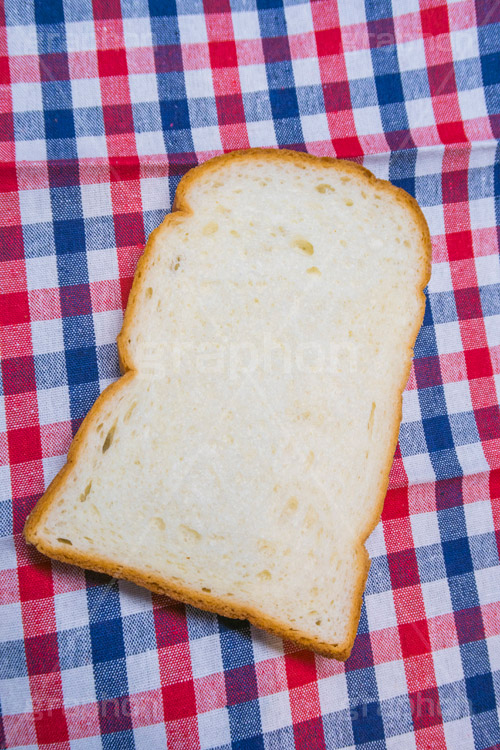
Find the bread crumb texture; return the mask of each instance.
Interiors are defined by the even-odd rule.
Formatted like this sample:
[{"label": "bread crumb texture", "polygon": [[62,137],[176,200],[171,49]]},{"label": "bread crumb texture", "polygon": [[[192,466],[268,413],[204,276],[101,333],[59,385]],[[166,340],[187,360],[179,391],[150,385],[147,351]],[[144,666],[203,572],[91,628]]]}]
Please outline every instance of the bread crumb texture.
[{"label": "bread crumb texture", "polygon": [[118,346],[124,376],[101,395],[73,442],[66,464],[31,514],[25,529],[27,540],[52,557],[128,579],[212,611],[243,618],[330,656],[346,659],[354,641],[368,565],[364,542],[379,518],[398,433],[402,393],[410,367],[412,348],[423,314],[423,289],[429,274],[429,235],[423,216],[412,198],[354,164],[284,151],[249,150],[217,158],[189,172],[179,185],[173,212],[151,236],[137,270]]}]

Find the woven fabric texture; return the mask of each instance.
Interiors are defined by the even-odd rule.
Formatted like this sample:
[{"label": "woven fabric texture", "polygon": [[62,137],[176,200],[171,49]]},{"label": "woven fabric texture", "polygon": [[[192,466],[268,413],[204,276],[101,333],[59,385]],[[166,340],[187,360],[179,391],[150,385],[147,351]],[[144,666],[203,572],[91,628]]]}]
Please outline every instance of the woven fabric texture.
[{"label": "woven fabric texture", "polygon": [[[500,747],[500,259],[500,4],[498,0],[312,0],[6,0],[0,7],[0,656],[0,746],[28,750],[266,750],[409,749],[492,750]],[[72,438],[99,393],[119,375],[116,342],[136,263],[148,236],[170,208],[179,179],[189,168],[219,153],[252,146],[283,147],[355,160],[417,197],[432,233],[433,265],[425,316],[403,402],[403,419],[382,520],[367,543],[372,560],[354,652],[345,664],[322,658],[242,623],[198,611],[123,582],[50,561],[26,546],[21,534],[25,518],[62,464]]]}]

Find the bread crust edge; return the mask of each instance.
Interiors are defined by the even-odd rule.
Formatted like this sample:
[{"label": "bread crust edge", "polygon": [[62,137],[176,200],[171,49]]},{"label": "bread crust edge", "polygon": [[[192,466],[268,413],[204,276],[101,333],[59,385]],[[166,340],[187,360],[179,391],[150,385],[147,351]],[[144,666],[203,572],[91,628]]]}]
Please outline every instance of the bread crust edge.
[{"label": "bread crust edge", "polygon": [[[256,148],[232,152],[215,157],[187,172],[178,184],[171,212],[151,234],[137,265],[120,333],[117,338],[119,362],[122,375],[119,380],[107,387],[92,406],[71,443],[66,463],[50,484],[27,519],[23,531],[26,542],[35,546],[39,552],[57,560],[133,582],[152,591],[220,615],[237,619],[247,619],[254,625],[327,657],[343,661],[349,657],[355,640],[362,604],[362,598],[370,565],[365,541],[379,521],[387,489],[402,416],[402,395],[410,373],[414,344],[423,319],[425,308],[424,288],[429,281],[431,268],[431,244],[429,230],[422,212],[415,199],[403,190],[386,181],[376,178],[369,170],[354,162],[328,157],[318,157],[299,151]],[[404,372],[398,388],[399,396],[394,412],[392,435],[387,447],[387,458],[380,483],[375,492],[374,510],[360,533],[355,552],[358,570],[357,585],[353,596],[347,638],[341,643],[326,643],[305,632],[294,630],[285,623],[268,616],[257,608],[218,597],[180,585],[172,580],[147,575],[135,568],[118,566],[104,556],[82,554],[75,550],[62,551],[43,539],[41,527],[44,515],[55,501],[67,475],[80,460],[80,454],[87,435],[94,427],[108,401],[135,376],[128,336],[145,283],[147,265],[154,252],[157,239],[167,231],[170,224],[192,213],[187,197],[190,187],[200,176],[217,169],[237,159],[252,159],[257,158],[292,162],[302,168],[334,168],[361,178],[406,206],[421,231],[421,270],[418,292],[420,299],[420,310],[408,342]]]}]

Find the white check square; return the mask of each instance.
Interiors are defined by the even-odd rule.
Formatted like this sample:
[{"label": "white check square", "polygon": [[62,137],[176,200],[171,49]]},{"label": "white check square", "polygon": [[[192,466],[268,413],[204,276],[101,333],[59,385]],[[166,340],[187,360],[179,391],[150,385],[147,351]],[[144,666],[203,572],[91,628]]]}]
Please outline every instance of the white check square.
[{"label": "white check square", "polygon": [[283,643],[282,639],[270,633],[251,626],[252,639],[254,658],[256,663],[283,655]]},{"label": "white check square", "polygon": [[79,667],[65,670],[61,670],[61,678],[63,695],[65,707],[70,707],[82,705],[95,702],[96,699],[93,668],[91,664]]},{"label": "white check square", "polygon": [[220,137],[220,132],[218,126],[209,126],[211,127],[198,128],[194,128],[191,130],[195,152],[214,151],[218,151],[222,150],[222,145]]},{"label": "white check square", "polygon": [[289,36],[302,34],[312,32],[314,31],[312,12],[309,3],[301,3],[296,5],[284,3],[287,32]]},{"label": "white check square", "polygon": [[375,665],[375,670],[379,695],[381,700],[388,700],[398,696],[406,694],[408,690],[403,660],[397,660],[391,662],[383,663]]},{"label": "white check square", "polygon": [[71,81],[72,95],[72,100],[74,108],[80,108],[99,107],[102,105],[100,84],[99,79],[95,78],[88,78],[84,79],[74,79]]},{"label": "white check square", "polygon": [[133,728],[134,734],[135,746],[138,750],[142,748],[148,748],[151,750],[167,750],[167,744],[165,727],[164,723],[149,726]]},{"label": "white check square", "polygon": [[23,224],[38,224],[44,222],[52,222],[52,209],[49,189],[35,189],[33,190],[20,190],[19,195],[21,217]]},{"label": "white check square", "polygon": [[262,729],[264,733],[277,730],[292,724],[289,693],[286,691],[281,692],[261,697],[259,701],[262,725]]},{"label": "white check square", "polygon": [[82,627],[88,625],[89,621],[86,590],[84,589],[70,592],[59,594],[54,597],[54,602],[57,630],[63,630]]},{"label": "white check square", "polygon": [[492,167],[495,162],[496,145],[494,141],[477,141],[474,145],[469,156],[469,169],[488,167]]},{"label": "white check square", "polygon": [[377,525],[368,538],[366,542],[366,548],[371,558],[378,557],[386,554],[386,549],[385,540],[382,523],[378,523]]},{"label": "white check square", "polygon": [[[478,281],[478,286],[485,286],[491,284],[500,284],[500,257],[497,253],[489,255],[481,256],[475,258],[475,264]],[[488,198],[488,202],[491,202]]]},{"label": "white check square", "polygon": [[145,131],[147,132],[135,133],[137,150],[139,156],[149,155],[164,154],[165,152],[165,144],[162,132],[160,131]]},{"label": "white check square", "polygon": [[96,345],[99,346],[109,344],[114,344],[122,325],[123,319],[123,313],[120,308],[119,310],[112,310],[95,313],[93,317]]},{"label": "white check square", "polygon": [[117,255],[115,248],[105,248],[107,249],[93,250],[88,251],[87,256],[89,279],[90,283],[98,281],[118,279],[119,275]]},{"label": "white check square", "polygon": [[164,210],[169,203],[168,181],[163,177],[158,178],[153,178],[141,179],[141,193],[143,208],[145,211]]},{"label": "white check square", "polygon": [[105,136],[82,136],[77,138],[77,150],[79,158],[90,158],[107,157],[107,145]]},{"label": "white check square", "polygon": [[[489,533],[494,531],[494,524],[491,503],[489,500],[479,500],[472,503],[466,503],[464,506],[464,511],[468,535],[476,535]],[[500,590],[499,597],[500,599]]]},{"label": "white check square", "polygon": [[473,750],[476,746],[472,729],[470,716],[456,720],[443,722],[443,727],[445,738],[445,747],[458,750]]},{"label": "white check square", "polygon": [[50,456],[42,459],[44,483],[46,489],[57,474],[62,468],[66,462],[66,454],[55,456]]},{"label": "white check square", "polygon": [[305,86],[321,85],[321,79],[318,61],[316,57],[312,58],[301,58],[292,60],[293,73],[296,87]]},{"label": "white check square", "polygon": [[[14,537],[10,535],[8,536],[0,537],[0,569],[5,570],[12,569],[17,567],[17,557],[14,542]],[[4,479],[8,473],[10,478],[10,472],[4,472],[2,479]],[[10,492],[10,485],[9,487],[9,494]]]},{"label": "white check square", "polygon": [[39,390],[37,395],[38,399],[38,407],[39,421],[41,425],[48,425],[68,421],[71,417],[68,386],[61,386],[61,387]]},{"label": "white check square", "polygon": [[496,635],[494,636],[490,636],[486,641],[488,646],[489,658],[491,670],[493,672],[500,670],[500,635]]},{"label": "white check square", "polygon": [[349,699],[347,689],[347,684],[345,674],[339,674],[318,680],[318,690],[322,715],[346,709],[349,707]]},{"label": "white check square", "polygon": [[422,592],[426,614],[428,618],[444,614],[448,614],[453,611],[447,579],[440,579],[436,581],[425,582],[421,584]]},{"label": "white check square", "polygon": [[415,547],[421,547],[435,544],[440,542],[440,534],[437,516],[436,512],[429,512],[410,515],[410,519]]},{"label": "white check square", "polygon": [[368,78],[373,77],[373,68],[372,64],[371,53],[369,49],[359,49],[361,50],[345,51],[345,57],[346,67],[349,80]]},{"label": "white check square", "polygon": [[421,412],[417,389],[413,389],[411,390],[407,390],[403,392],[403,401],[402,420],[404,423],[408,423],[418,421],[421,419]]},{"label": "white check square", "polygon": [[380,109],[377,105],[372,107],[354,108],[353,111],[354,119],[358,135],[367,135],[375,133],[383,132],[383,129],[380,114]]},{"label": "white check square", "polygon": [[310,115],[301,115],[301,122],[305,142],[310,142],[330,140],[330,133],[327,119],[325,113]]},{"label": "white check square", "polygon": [[131,655],[126,657],[128,682],[129,689],[132,694],[159,689],[161,685],[157,651],[155,650]]},{"label": "white check square", "polygon": [[412,100],[408,99],[405,103],[410,129],[414,129],[432,126],[435,124],[435,117],[431,102],[427,99],[420,99]]},{"label": "white check square", "polygon": [[462,351],[463,347],[461,336],[460,327],[458,321],[452,321],[444,323],[439,323],[435,324],[435,329],[436,341],[439,354],[447,354]]},{"label": "white check square", "polygon": [[0,629],[0,642],[4,642],[22,640],[24,636],[23,633],[23,626],[21,609],[21,605],[18,601],[17,603],[3,604],[0,609],[2,626]]},{"label": "white check square", "polygon": [[484,605],[500,601],[500,566],[495,567],[484,568],[475,571],[476,585],[477,585],[479,601],[481,605]]},{"label": "white check square", "polygon": [[484,92],[483,88],[476,88],[462,91],[458,91],[458,96],[460,109],[463,120],[468,120],[488,116]]},{"label": "white check square", "polygon": [[471,26],[469,28],[451,31],[450,36],[453,60],[456,61],[479,57],[479,53],[477,33],[476,29]]},{"label": "white check square", "polygon": [[185,76],[186,94],[189,99],[196,98],[213,98],[215,95],[214,90],[212,73],[211,69],[205,68],[195,70],[186,70],[184,76]]},{"label": "white check square", "polygon": [[379,179],[389,180],[389,159],[387,154],[382,153],[380,154],[368,154],[363,157],[363,165]]},{"label": "white check square", "polygon": [[371,631],[379,630],[396,626],[397,622],[392,591],[384,592],[365,596],[365,601],[370,632]]},{"label": "white check square", "polygon": [[247,129],[249,140],[250,147],[272,147],[277,145],[276,135],[275,133],[273,121],[261,121],[259,122],[247,122]]},{"label": "white check square", "polygon": [[[29,713],[33,710],[30,689],[29,678],[27,677],[21,677],[9,679],[2,679],[2,714],[6,716],[14,716],[20,714]],[[34,744],[32,747],[37,748]]]},{"label": "white check square", "polygon": [[[70,750],[103,750],[102,741],[100,736],[95,736],[93,737],[85,737],[80,739],[76,739],[70,740]],[[24,748],[21,750],[32,750],[31,746],[28,748]],[[33,750],[37,750],[36,749],[33,745]]]},{"label": "white check square", "polygon": [[390,737],[386,737],[385,742],[386,746],[386,750],[416,750],[416,743],[415,736],[413,732],[409,733],[406,733],[402,735],[397,735]]},{"label": "white check square", "polygon": [[177,17],[181,41],[182,44],[192,44],[207,43],[207,32],[204,14],[189,14],[183,15],[181,12]]},{"label": "white check square", "polygon": [[461,680],[464,676],[459,646],[454,646],[449,648],[444,649],[433,652],[433,657],[436,679],[437,686]]},{"label": "white check square", "polygon": [[439,172],[442,168],[442,164],[444,153],[444,146],[435,144],[431,149],[419,149],[416,154],[415,177],[429,175],[433,175]]},{"label": "white check square", "polygon": [[443,386],[447,410],[449,414],[457,414],[472,411],[472,406],[469,381],[458,381],[460,382],[445,383]]},{"label": "white check square", "polygon": [[129,75],[129,80],[131,100],[132,103],[151,102],[158,102],[158,90],[156,76],[154,73],[145,73],[143,74],[133,74]]},{"label": "white check square", "polygon": [[498,315],[484,317],[484,321],[486,332],[487,341],[490,348],[500,345],[500,314]]},{"label": "white check square", "polygon": [[483,472],[489,470],[489,464],[485,457],[481,442],[470,444],[454,446],[464,475]]},{"label": "white check square", "polygon": [[38,55],[38,42],[35,26],[7,26],[7,44],[9,56]]},{"label": "white check square", "polygon": [[110,186],[108,182],[89,185],[81,185],[81,190],[83,214],[85,218],[101,216],[108,216],[113,214],[112,206]]},{"label": "white check square", "polygon": [[427,68],[424,43],[422,38],[416,38],[406,42],[402,42],[397,45],[397,52],[400,72],[419,70],[423,70]]},{"label": "white check square", "polygon": [[47,157],[46,139],[34,139],[32,140],[17,140],[15,144],[16,161],[45,161]]},{"label": "white check square", "polygon": [[233,12],[232,17],[235,40],[252,39],[259,39],[261,35],[258,12],[254,11],[240,11],[238,12]]},{"label": "white check square", "polygon": [[431,481],[435,481],[435,473],[428,453],[411,456],[407,456],[403,460],[404,467],[410,484],[422,483]]},{"label": "white check square", "polygon": [[60,318],[56,319],[43,321],[33,321],[31,325],[33,352],[35,355],[64,351],[64,343],[62,321]]},{"label": "white check square", "polygon": [[133,614],[141,613],[152,610],[151,593],[147,590],[133,583],[120,579],[119,584],[121,612],[123,617]]},{"label": "white check square", "polygon": [[135,17],[133,18],[123,18],[123,24],[125,44],[127,49],[146,47],[152,47],[152,36],[150,18],[148,17]]},{"label": "white check square", "polygon": [[57,288],[58,284],[58,279],[57,260],[56,255],[49,255],[40,257],[26,258],[27,287],[29,291],[39,289]]},{"label": "white check square", "polygon": [[248,93],[258,91],[264,91],[268,88],[266,69],[264,64],[254,64],[252,65],[244,65],[239,68],[240,81],[242,93]]},{"label": "white check square", "polygon": [[191,658],[193,675],[194,679],[222,672],[223,668],[219,636],[215,634],[190,641]]},{"label": "white check square", "polygon": [[435,206],[430,206],[424,207],[423,211],[428,224],[431,236],[443,235],[445,233],[444,214],[443,205],[439,205]]},{"label": "white check square", "polygon": [[95,27],[93,21],[79,21],[77,22],[68,22],[65,24],[67,41],[67,48],[69,53],[88,51],[92,51],[96,49]]},{"label": "white check square", "polygon": [[198,726],[200,745],[200,750],[208,750],[231,743],[231,737],[228,712],[226,707],[198,715]]},{"label": "white check square", "polygon": [[367,23],[364,0],[352,0],[338,4],[340,26],[345,26],[354,24]]},{"label": "white check square", "polygon": [[37,82],[30,82],[28,83],[13,83],[11,87],[13,112],[18,112],[41,111],[43,107],[42,100],[42,95],[41,84]]}]

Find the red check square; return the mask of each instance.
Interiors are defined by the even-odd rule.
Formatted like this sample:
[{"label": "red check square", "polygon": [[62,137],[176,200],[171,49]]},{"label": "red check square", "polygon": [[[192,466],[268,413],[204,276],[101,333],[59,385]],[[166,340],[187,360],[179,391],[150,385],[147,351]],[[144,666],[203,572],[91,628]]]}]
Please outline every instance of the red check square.
[{"label": "red check square", "polygon": [[196,715],[196,704],[194,686],[192,680],[163,687],[162,692],[164,709],[165,721],[172,721]]}]

